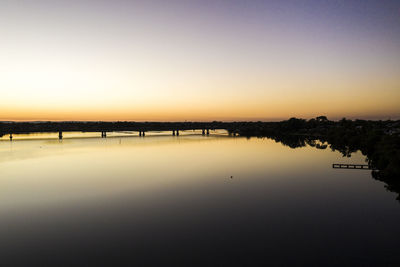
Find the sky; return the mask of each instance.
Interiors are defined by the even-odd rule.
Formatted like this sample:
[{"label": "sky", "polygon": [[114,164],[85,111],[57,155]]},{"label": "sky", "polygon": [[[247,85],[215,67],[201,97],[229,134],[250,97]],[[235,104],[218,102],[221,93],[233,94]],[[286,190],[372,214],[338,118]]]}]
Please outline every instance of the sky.
[{"label": "sky", "polygon": [[293,117],[309,118],[324,114],[330,119],[351,118],[380,119],[400,119],[400,1],[378,0],[290,0],[286,1],[236,0],[153,0],[139,1],[117,0],[112,1],[0,0],[0,120],[108,120],[147,121],[278,120]]}]

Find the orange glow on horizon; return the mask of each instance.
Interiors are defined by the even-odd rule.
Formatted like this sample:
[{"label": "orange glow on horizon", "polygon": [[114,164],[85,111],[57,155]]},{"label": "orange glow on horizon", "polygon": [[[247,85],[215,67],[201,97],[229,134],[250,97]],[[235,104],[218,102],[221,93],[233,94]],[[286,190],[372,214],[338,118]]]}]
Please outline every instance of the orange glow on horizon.
[{"label": "orange glow on horizon", "polygon": [[[226,9],[211,8],[213,3],[201,7],[172,3],[169,9],[159,4],[131,1],[118,5],[107,2],[95,3],[96,8],[92,10],[82,3],[44,3],[39,0],[36,5],[8,3],[0,11],[0,19],[7,27],[0,27],[0,120],[79,120],[112,121],[119,120],[142,121],[269,120],[286,119],[292,117],[311,118],[322,114],[330,118],[400,118],[400,35],[397,31],[399,21],[387,16],[371,23],[375,16],[330,20],[317,12],[306,13],[300,8],[296,17],[278,12],[262,1],[244,7],[230,2]],[[338,10],[332,9],[337,19],[344,15]],[[249,11],[229,13],[230,8]],[[289,8],[293,4],[282,3],[283,8]]]}]

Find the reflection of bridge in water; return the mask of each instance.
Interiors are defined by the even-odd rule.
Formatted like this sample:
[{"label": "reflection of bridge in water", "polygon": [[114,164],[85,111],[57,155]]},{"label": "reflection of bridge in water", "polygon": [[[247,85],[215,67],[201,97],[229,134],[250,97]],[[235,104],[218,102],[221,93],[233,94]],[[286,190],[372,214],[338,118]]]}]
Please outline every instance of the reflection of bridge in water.
[{"label": "reflection of bridge in water", "polygon": [[332,168],[339,169],[354,169],[369,170],[373,170],[372,166],[365,164],[332,164]]}]

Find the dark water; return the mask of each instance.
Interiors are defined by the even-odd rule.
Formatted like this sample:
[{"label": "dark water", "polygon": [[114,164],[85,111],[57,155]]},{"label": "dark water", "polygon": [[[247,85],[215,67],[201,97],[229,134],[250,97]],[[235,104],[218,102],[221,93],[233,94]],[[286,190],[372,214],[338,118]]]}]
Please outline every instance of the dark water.
[{"label": "dark water", "polygon": [[395,200],[395,194],[386,191],[383,183],[372,179],[369,170],[344,170],[332,169],[332,163],[364,163],[364,157],[359,153],[344,159],[339,153],[307,147],[292,149],[268,139],[255,139],[235,138],[219,134],[208,136],[183,134],[179,137],[156,135],[143,138],[133,137],[85,138],[93,134],[72,133],[63,140],[47,139],[45,135],[15,137],[13,142],[0,140],[0,266],[196,266],[236,266],[297,265],[395,266],[400,264],[399,246],[400,228],[400,203]]}]

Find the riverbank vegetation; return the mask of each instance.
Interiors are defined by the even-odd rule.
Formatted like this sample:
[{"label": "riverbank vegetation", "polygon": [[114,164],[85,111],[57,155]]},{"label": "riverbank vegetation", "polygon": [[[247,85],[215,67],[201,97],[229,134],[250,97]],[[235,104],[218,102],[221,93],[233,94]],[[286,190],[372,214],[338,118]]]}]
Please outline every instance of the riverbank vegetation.
[{"label": "riverbank vegetation", "polygon": [[264,123],[244,124],[235,130],[238,134],[246,136],[268,137],[276,141],[293,148],[309,145],[321,149],[325,149],[329,146],[330,149],[341,152],[344,157],[350,157],[352,153],[359,151],[366,156],[366,162],[373,169],[372,174],[373,178],[385,182],[388,190],[398,193],[397,199],[400,201],[400,121],[381,121],[351,120],[343,119],[339,121],[330,121],[325,116],[321,116],[314,119],[308,120],[293,118],[285,121]]}]

